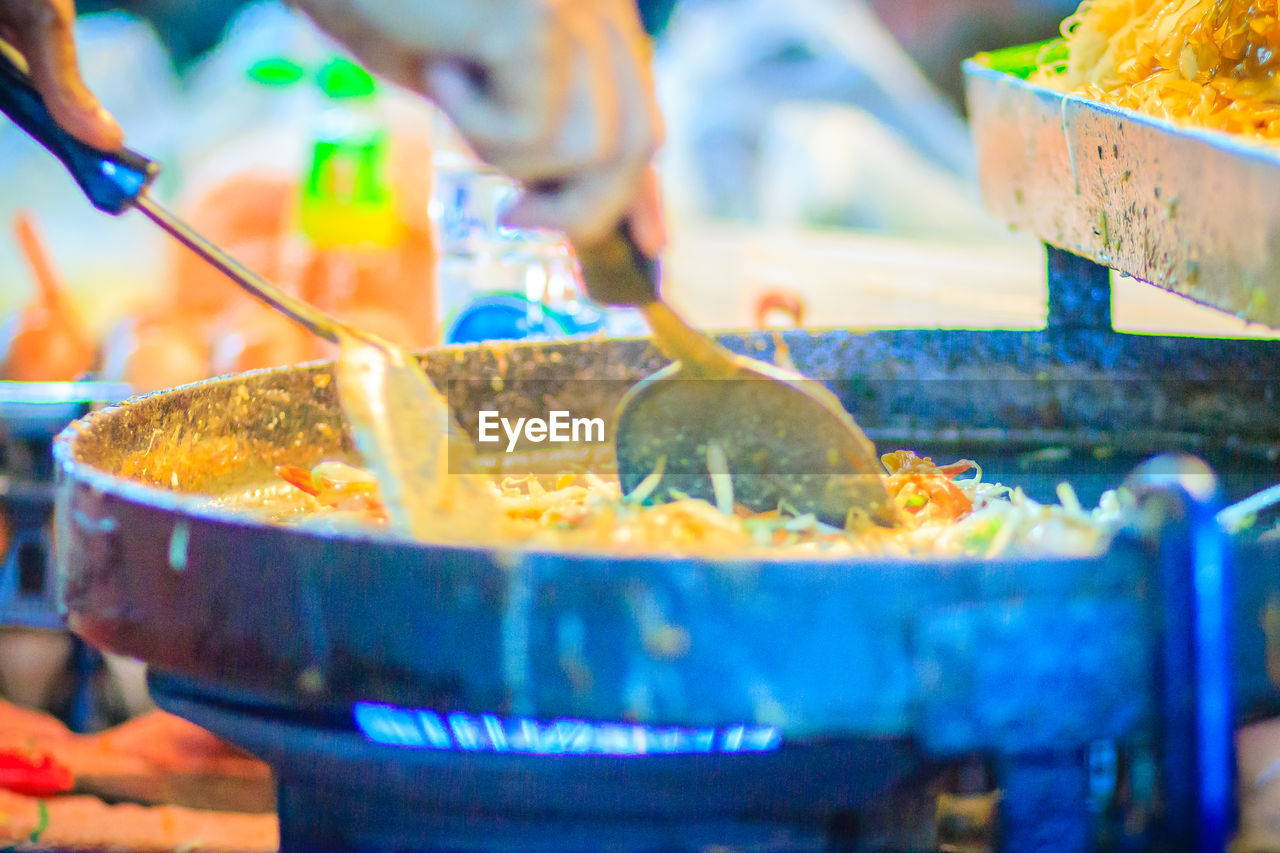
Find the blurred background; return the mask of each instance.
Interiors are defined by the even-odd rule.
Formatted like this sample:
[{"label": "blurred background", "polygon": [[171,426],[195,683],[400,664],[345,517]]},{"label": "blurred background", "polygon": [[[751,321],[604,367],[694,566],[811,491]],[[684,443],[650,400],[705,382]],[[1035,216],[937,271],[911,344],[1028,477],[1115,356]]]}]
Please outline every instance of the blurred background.
[{"label": "blurred background", "polygon": [[[642,10],[657,39],[657,74],[670,137],[660,163],[675,236],[666,263],[668,293],[703,325],[722,328],[760,325],[1033,327],[1042,322],[1044,297],[1039,248],[985,215],[978,196],[963,109],[960,62],[979,50],[1051,37],[1075,3],[1056,0],[645,0]],[[517,189],[476,161],[430,104],[369,78],[302,17],[278,2],[84,1],[78,36],[85,78],[124,125],[130,145],[164,164],[158,194],[261,272],[328,309],[411,347],[488,339],[641,332],[644,327],[625,312],[599,312],[578,298],[571,257],[556,236],[500,228],[497,217]],[[322,357],[328,353],[288,323],[254,304],[133,215],[110,221],[89,209],[58,165],[10,125],[0,123],[0,223],[27,214],[35,236],[23,243],[0,225],[0,312],[4,313],[5,378],[66,379],[87,371],[148,391],[222,373]],[[1119,287],[1117,322],[1167,331],[1257,334],[1255,330],[1140,287]],[[52,300],[31,275],[35,250],[62,296]]]},{"label": "blurred background", "polygon": [[[669,137],[659,163],[673,236],[664,264],[666,294],[696,323],[710,329],[766,327],[1039,328],[1045,319],[1044,252],[1034,237],[1012,233],[983,210],[964,113],[961,62],[979,51],[1049,39],[1077,2],[1068,0],[646,0],[643,10],[657,41],[656,74]],[[78,37],[83,77],[123,126],[130,146],[163,164],[155,193],[210,238],[280,285],[352,323],[414,348],[487,340],[646,333],[645,323],[627,311],[602,311],[581,299],[570,249],[557,234],[505,229],[498,221],[519,188],[477,160],[430,103],[372,78],[284,2],[208,0],[81,1]],[[325,346],[244,295],[135,214],[112,219],[93,211],[57,162],[10,124],[0,124],[0,379],[55,384],[83,378],[108,380],[117,398],[224,374],[327,357]],[[0,700],[53,712],[82,731],[102,728],[150,709],[141,663],[93,653],[61,629],[50,561],[48,443],[56,428],[21,432],[3,384],[0,410]],[[1113,315],[1119,330],[1249,337],[1280,336],[1129,279],[1115,281]],[[1250,754],[1276,753],[1259,740]]]},{"label": "blurred background", "polygon": [[[963,114],[960,61],[978,50],[1049,37],[1073,4],[1059,0],[796,0],[651,0],[644,9],[658,40],[657,69],[671,137],[661,162],[675,238],[668,263],[669,290],[698,321],[719,327],[803,321],[821,325],[1037,325],[1043,312],[1036,247],[1010,235],[980,208]],[[84,76],[125,127],[131,145],[165,165],[157,192],[263,272],[332,310],[413,346],[488,338],[630,332],[641,328],[626,314],[601,315],[577,298],[570,263],[555,237],[499,229],[496,217],[515,189],[471,158],[429,104],[360,76],[306,20],[278,3],[84,0],[79,27]],[[325,355],[286,323],[257,309],[134,216],[111,221],[89,210],[55,163],[12,127],[0,124],[0,217],[30,213],[51,265],[94,345],[92,369],[145,390],[215,374]],[[20,331],[22,309],[39,299],[17,240],[0,229],[0,309]],[[333,183],[334,169],[359,178],[344,190]],[[805,309],[760,311],[761,304]]]}]

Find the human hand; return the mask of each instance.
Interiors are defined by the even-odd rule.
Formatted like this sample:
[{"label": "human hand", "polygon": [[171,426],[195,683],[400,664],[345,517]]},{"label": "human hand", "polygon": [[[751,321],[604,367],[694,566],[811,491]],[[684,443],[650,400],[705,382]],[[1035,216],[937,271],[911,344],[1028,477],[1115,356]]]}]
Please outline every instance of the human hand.
[{"label": "human hand", "polygon": [[479,156],[523,184],[528,192],[506,218],[511,225],[563,229],[572,239],[590,242],[604,236],[622,216],[630,215],[637,242],[647,251],[658,251],[663,230],[649,165],[663,134],[653,88],[647,42],[633,0],[297,0],[302,9],[376,73],[433,99],[451,118]]},{"label": "human hand", "polygon": [[123,133],[114,119],[100,104],[82,80],[78,68],[73,32],[75,13],[73,0],[0,0],[0,36],[21,54],[27,64],[32,83],[41,94],[55,120],[70,133],[87,144],[106,151],[116,151],[123,146]]}]

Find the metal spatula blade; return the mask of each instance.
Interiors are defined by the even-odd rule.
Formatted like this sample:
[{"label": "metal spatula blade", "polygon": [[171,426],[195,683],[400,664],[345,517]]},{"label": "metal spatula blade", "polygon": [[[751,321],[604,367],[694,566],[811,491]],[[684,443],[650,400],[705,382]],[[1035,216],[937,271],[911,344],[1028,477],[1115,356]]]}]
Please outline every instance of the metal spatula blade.
[{"label": "metal spatula blade", "polygon": [[464,452],[449,453],[450,442],[464,448],[470,442],[457,426],[447,402],[408,351],[374,335],[349,326],[272,285],[195,232],[143,193],[135,201],[135,206],[158,225],[261,301],[295,320],[316,335],[339,345],[334,371],[338,397],[354,441],[366,467],[375,475],[392,529],[422,539],[435,539],[446,533],[458,534],[456,524],[446,525],[443,519],[459,496],[477,502],[488,498],[468,477],[449,477],[449,463],[467,459]]},{"label": "metal spatula blade", "polygon": [[453,417],[447,404],[408,352],[367,335],[339,330],[339,353],[334,370],[338,395],[349,430],[365,465],[378,478],[379,492],[393,527],[421,539],[438,539],[442,533],[457,488],[467,480],[450,481],[448,445]]},{"label": "metal spatula blade", "polygon": [[[662,473],[654,494],[666,498],[682,494],[716,503],[726,500],[759,512],[788,507],[800,514],[811,513],[828,524],[844,527],[851,511],[883,524],[893,524],[894,515],[873,446],[837,403],[801,385],[800,377],[759,364],[742,364],[732,379],[689,378],[677,364],[644,379],[629,392],[619,408],[616,439],[620,481],[626,494],[635,491],[654,471]],[[728,473],[731,490],[728,496],[711,475]]]},{"label": "metal spatula blade", "polygon": [[615,440],[621,486],[629,494],[656,473],[661,478],[649,499],[664,499],[679,493],[721,504],[727,500],[761,513],[788,506],[800,514],[812,513],[826,523],[844,527],[851,511],[881,524],[894,525],[897,515],[883,481],[883,471],[873,445],[833,394],[821,385],[789,371],[731,353],[683,321],[658,295],[658,265],[637,249],[624,224],[598,245],[577,247],[583,278],[590,296],[603,304],[636,306],[644,312],[654,334],[655,345],[676,363],[643,380],[624,397],[617,412]]}]

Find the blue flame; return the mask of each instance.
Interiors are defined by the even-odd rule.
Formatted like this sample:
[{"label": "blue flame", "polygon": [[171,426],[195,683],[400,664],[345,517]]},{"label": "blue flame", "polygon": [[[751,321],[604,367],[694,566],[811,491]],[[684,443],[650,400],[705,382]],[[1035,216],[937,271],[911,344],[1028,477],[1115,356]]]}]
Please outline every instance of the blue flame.
[{"label": "blue flame", "polygon": [[533,755],[598,755],[621,756],[764,753],[780,748],[781,734],[774,726],[751,724],[699,728],[659,727],[617,722],[601,723],[570,719],[539,721],[527,718],[505,718],[490,714],[451,713],[443,715],[429,709],[408,709],[379,703],[359,702],[353,708],[354,723],[363,735],[372,742],[401,747],[478,752],[504,752]]}]

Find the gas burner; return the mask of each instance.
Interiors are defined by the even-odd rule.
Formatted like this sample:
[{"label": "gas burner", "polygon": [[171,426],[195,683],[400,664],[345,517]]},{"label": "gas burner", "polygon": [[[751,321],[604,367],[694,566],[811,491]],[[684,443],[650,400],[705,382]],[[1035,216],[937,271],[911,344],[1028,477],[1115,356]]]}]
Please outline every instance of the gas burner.
[{"label": "gas burner", "polygon": [[[963,763],[925,762],[908,741],[900,738],[816,738],[784,743],[775,727],[756,725],[690,728],[567,720],[543,721],[486,714],[445,713],[370,703],[323,709],[281,706],[197,680],[155,674],[149,685],[158,704],[253,752],[271,764],[277,781],[283,853],[474,851],[665,853],[713,850],[758,853],[848,850],[917,852],[938,849],[938,839],[967,839],[973,851],[990,848],[992,820],[939,822],[934,809],[939,791],[953,788]],[[992,802],[990,794],[953,798],[969,805]]]}]

